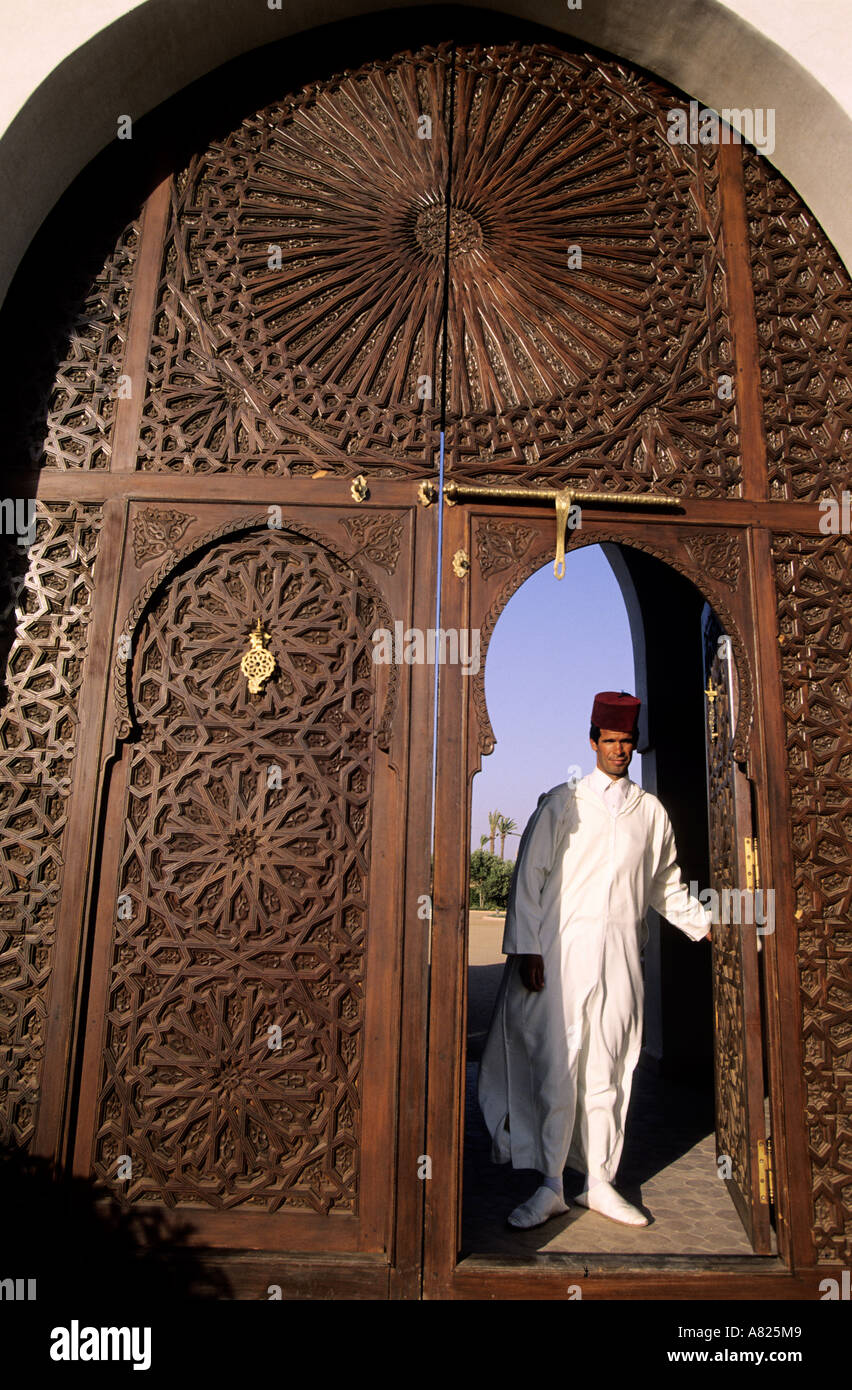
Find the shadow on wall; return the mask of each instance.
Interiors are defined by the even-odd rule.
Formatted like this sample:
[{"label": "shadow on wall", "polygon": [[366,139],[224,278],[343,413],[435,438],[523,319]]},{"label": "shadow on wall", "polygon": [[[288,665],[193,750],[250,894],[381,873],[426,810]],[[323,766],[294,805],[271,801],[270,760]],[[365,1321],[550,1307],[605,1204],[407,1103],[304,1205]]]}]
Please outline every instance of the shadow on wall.
[{"label": "shadow on wall", "polygon": [[223,1273],[203,1267],[200,1250],[186,1246],[192,1223],[176,1227],[168,1223],[167,1214],[123,1210],[108,1191],[82,1178],[56,1179],[51,1163],[17,1148],[0,1147],[0,1208],[3,1214],[0,1279],[37,1279],[37,1299],[64,1303],[72,1292],[77,1307],[87,1298],[100,1307],[113,1301],[125,1306],[193,1299],[221,1300],[235,1297]]}]

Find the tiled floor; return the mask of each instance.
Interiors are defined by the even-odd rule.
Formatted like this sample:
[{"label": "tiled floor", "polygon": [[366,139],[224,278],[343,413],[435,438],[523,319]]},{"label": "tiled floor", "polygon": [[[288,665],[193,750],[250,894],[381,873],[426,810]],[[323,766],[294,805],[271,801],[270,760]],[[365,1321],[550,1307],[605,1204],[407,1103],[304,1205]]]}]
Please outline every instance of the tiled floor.
[{"label": "tiled floor", "polygon": [[[751,1247],[725,1187],[716,1174],[712,1096],[660,1078],[640,1065],[634,1075],[624,1151],[616,1185],[621,1192],[651,1218],[648,1227],[628,1228],[573,1204],[567,1213],[530,1232],[516,1231],[505,1223],[509,1210],[532,1194],[538,1175],[490,1163],[490,1139],[476,1101],[477,1067],[502,969],[501,922],[472,913],[464,1186],[464,1253],[469,1254],[560,1252],[699,1255],[703,1254],[736,1255],[751,1254]],[[566,1197],[580,1190],[582,1178],[566,1172]]]}]

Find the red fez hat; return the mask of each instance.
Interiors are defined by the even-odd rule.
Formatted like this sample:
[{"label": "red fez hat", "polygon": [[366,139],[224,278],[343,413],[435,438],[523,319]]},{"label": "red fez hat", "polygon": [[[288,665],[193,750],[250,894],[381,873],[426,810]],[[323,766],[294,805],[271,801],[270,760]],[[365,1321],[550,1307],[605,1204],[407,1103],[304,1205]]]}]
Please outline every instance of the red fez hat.
[{"label": "red fez hat", "polygon": [[591,722],[600,729],[607,729],[627,734],[632,733],[637,723],[641,702],[635,697],[624,692],[605,691],[597,694],[594,699]]}]

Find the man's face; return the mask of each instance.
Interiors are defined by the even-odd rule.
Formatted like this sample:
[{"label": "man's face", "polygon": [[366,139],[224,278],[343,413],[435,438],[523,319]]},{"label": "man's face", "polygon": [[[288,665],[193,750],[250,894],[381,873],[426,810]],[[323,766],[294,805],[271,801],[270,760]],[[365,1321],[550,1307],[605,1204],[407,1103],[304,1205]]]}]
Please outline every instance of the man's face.
[{"label": "man's face", "polygon": [[599,740],[597,744],[590,740],[592,748],[596,751],[597,767],[613,778],[625,775],[632,757],[634,742],[632,735],[608,729],[601,729]]}]

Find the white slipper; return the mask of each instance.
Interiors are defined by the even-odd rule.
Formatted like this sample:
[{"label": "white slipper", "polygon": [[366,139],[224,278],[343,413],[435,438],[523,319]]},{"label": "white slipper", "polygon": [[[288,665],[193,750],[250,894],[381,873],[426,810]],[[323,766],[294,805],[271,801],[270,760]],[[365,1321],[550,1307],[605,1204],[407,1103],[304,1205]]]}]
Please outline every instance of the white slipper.
[{"label": "white slipper", "polygon": [[633,1226],[648,1226],[648,1218],[617,1193],[609,1182],[597,1181],[588,1189],[575,1196],[575,1202],[601,1214],[621,1224]]},{"label": "white slipper", "polygon": [[516,1208],[508,1217],[509,1224],[516,1228],[529,1229],[543,1224],[554,1216],[565,1213],[569,1208],[561,1196],[545,1185],[541,1185],[529,1200]]}]

